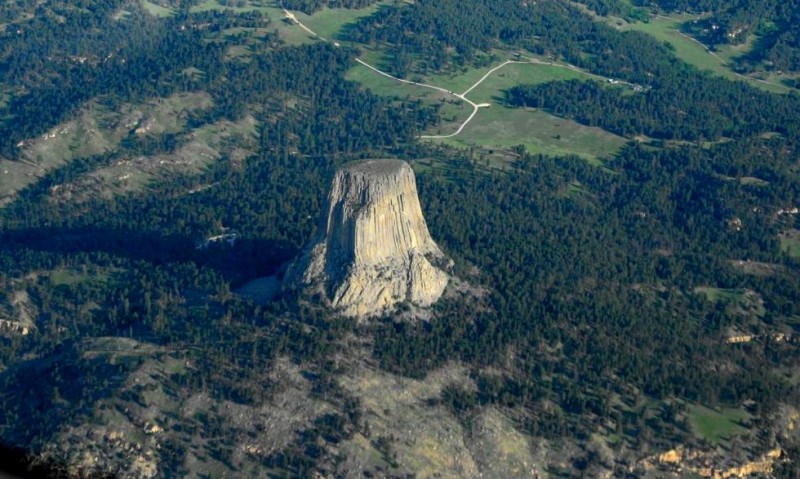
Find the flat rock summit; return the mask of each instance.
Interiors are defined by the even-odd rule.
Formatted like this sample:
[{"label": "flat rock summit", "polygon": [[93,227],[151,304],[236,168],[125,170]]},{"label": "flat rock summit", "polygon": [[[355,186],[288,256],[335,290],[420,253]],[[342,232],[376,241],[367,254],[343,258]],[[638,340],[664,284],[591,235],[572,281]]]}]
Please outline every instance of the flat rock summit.
[{"label": "flat rock summit", "polygon": [[326,204],[322,211],[317,234],[287,272],[285,287],[291,290],[302,290],[320,294],[325,305],[346,316],[364,318],[390,311],[401,302],[423,307],[430,306],[438,300],[448,283],[450,277],[439,267],[448,261],[429,234],[419,203],[414,174],[410,166],[402,160],[367,160],[346,165],[336,172]]}]

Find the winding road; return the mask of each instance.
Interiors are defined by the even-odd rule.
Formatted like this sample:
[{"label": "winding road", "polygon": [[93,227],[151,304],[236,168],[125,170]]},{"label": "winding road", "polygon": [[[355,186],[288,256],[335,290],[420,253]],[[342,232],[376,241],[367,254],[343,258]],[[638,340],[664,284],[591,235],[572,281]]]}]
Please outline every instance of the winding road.
[{"label": "winding road", "polygon": [[[490,102],[477,104],[465,96],[478,86],[494,73],[510,64],[529,64],[554,66],[568,69],[599,78],[604,79],[604,77],[581,70],[573,65],[542,61],[534,58],[524,57],[526,61],[509,60],[491,69],[466,90],[462,93],[455,93],[445,88],[429,84],[402,79],[381,70],[356,57],[357,62],[378,74],[399,82],[425,88],[436,90],[452,96],[469,104],[474,110],[455,132],[447,135],[420,135],[420,139],[442,139],[451,138],[459,135],[478,113],[479,109],[491,106]],[[280,5],[283,11],[288,19],[295,23],[312,36],[324,42],[330,41],[321,36],[302,23],[293,13]],[[697,40],[676,29],[677,33],[699,44],[712,56],[726,66],[726,62],[707,47]],[[745,76],[731,70],[734,75],[746,80],[760,82],[777,86],[781,86],[772,82],[756,78]],[[636,85],[623,81],[617,81],[632,86]],[[333,42],[333,46],[340,47],[339,43]]]},{"label": "winding road", "polygon": [[[394,76],[356,57],[357,62],[378,74],[399,82],[425,88],[436,90],[457,98],[469,104],[473,109],[470,115],[459,127],[454,133],[443,135],[422,135],[418,138],[425,139],[442,139],[451,138],[459,135],[475,116],[480,109],[491,106],[491,103],[482,103],[478,104],[468,99],[466,95],[478,86],[490,76],[498,70],[510,64],[547,64],[530,58],[528,61],[519,61],[509,60],[496,67],[493,68],[465,91],[459,94],[445,88],[434,85],[402,79]],[[312,36],[328,43],[328,40],[315,32],[299,21],[295,15],[281,5],[281,7],[287,18],[295,23]],[[335,47],[339,47],[338,43],[334,42]]]}]

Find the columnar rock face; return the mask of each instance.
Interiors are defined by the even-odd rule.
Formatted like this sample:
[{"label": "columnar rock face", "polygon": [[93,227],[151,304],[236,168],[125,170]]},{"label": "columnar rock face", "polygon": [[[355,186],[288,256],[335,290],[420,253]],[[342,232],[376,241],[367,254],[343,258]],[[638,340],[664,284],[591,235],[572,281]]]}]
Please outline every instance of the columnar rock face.
[{"label": "columnar rock face", "polygon": [[336,173],[326,206],[323,210],[317,235],[302,255],[287,271],[286,287],[293,290],[312,289],[322,294],[326,303],[346,316],[363,318],[389,310],[396,304],[407,301],[418,306],[429,306],[440,298],[449,280],[448,275],[433,264],[442,264],[447,260],[429,234],[419,203],[413,171],[407,163],[399,160],[371,160],[347,165]]}]

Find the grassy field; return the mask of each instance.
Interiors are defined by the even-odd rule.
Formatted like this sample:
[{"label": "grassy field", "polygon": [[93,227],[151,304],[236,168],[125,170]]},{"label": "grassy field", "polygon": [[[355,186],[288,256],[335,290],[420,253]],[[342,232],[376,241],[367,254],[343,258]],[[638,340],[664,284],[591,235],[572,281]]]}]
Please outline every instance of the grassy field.
[{"label": "grassy field", "polygon": [[[199,3],[191,7],[190,12],[195,13],[214,11],[221,11],[225,10],[239,13],[253,11],[258,11],[265,15],[269,18],[270,22],[268,30],[277,32],[280,37],[287,43],[293,45],[312,43],[317,41],[306,32],[299,27],[288,20],[284,20],[285,14],[276,1],[266,0],[251,0],[246,2],[241,6],[231,6],[225,5],[218,0],[204,0]],[[229,56],[244,56],[250,53],[241,50],[229,52]],[[242,30],[256,31],[257,35],[259,29],[244,29]]]},{"label": "grassy field", "polygon": [[744,296],[744,291],[733,289],[726,289],[710,287],[697,287],[694,291],[695,293],[704,295],[708,301],[714,302],[725,301],[734,301],[739,300]]},{"label": "grassy field", "polygon": [[[257,10],[268,16],[271,21],[271,26],[286,43],[294,45],[310,43],[318,40],[286,17],[278,2],[273,0],[251,0],[241,7],[231,7],[221,4],[219,0],[205,0],[191,8],[191,12],[198,12],[229,9],[238,12]],[[362,9],[324,8],[310,15],[297,11],[292,11],[298,20],[319,35],[331,41],[339,40],[339,34],[345,25],[352,23],[363,17],[373,13],[384,4],[388,4],[390,0],[385,0]]]},{"label": "grassy field", "polygon": [[[501,64],[508,59],[498,55],[498,59],[487,66],[478,68],[472,67],[464,68],[457,72],[425,75],[424,81],[447,89],[458,93],[462,93],[469,88],[489,71],[493,68]],[[495,73],[503,72],[509,65]],[[472,99],[470,94],[469,98]]]},{"label": "grassy field", "polygon": [[728,47],[717,53],[710,53],[704,45],[685,35],[679,31],[680,24],[697,17],[682,15],[676,15],[671,17],[660,16],[653,18],[647,23],[640,22],[634,23],[623,23],[618,29],[625,30],[638,30],[649,34],[661,41],[667,42],[672,46],[677,57],[686,62],[702,70],[707,70],[732,80],[746,80],[752,85],[772,92],[785,93],[790,89],[783,85],[761,81],[737,75],[725,64],[736,56],[746,53],[748,48],[747,44],[736,47]]},{"label": "grassy field", "polygon": [[[626,143],[625,139],[599,128],[587,127],[570,120],[560,118],[539,110],[508,108],[498,104],[505,90],[518,84],[532,84],[550,81],[577,78],[590,79],[591,75],[567,68],[550,65],[528,64],[510,64],[496,72],[466,96],[476,103],[491,102],[493,107],[481,109],[459,136],[448,139],[430,140],[460,147],[478,146],[490,149],[503,149],[522,144],[532,154],[560,155],[575,154],[594,162],[612,156]],[[430,135],[445,135],[454,132],[473,110],[464,102],[453,101],[453,96],[430,89],[401,83],[377,74],[361,65],[356,65],[347,72],[347,79],[357,82],[379,95],[442,104],[441,115],[444,123],[424,133]],[[463,91],[470,87],[495,65],[486,68],[465,70],[463,76],[445,76],[427,77],[425,81],[455,91]],[[373,61],[380,57],[380,52],[372,52],[367,61]]]},{"label": "grassy field", "polygon": [[728,44],[730,45],[720,45],[716,47],[715,54],[726,63],[734,62],[738,58],[750,52],[755,44],[756,39],[756,35],[748,35],[747,40],[743,43],[736,45]]},{"label": "grassy field", "polygon": [[[481,111],[459,136],[451,139],[435,140],[462,147],[477,146],[492,149],[524,145],[530,153],[556,155],[575,154],[592,161],[611,156],[626,142],[623,138],[597,128],[585,127],[569,120],[564,120],[540,111],[494,107]],[[443,123],[425,134],[434,135],[451,134],[471,113],[471,108],[465,103],[454,100],[452,96],[432,89],[401,83],[376,73],[357,63],[347,73],[345,78],[359,83],[376,94],[400,99],[419,100],[431,104],[441,104]],[[497,71],[469,94],[470,100],[480,103],[497,103],[502,99],[503,91],[518,84],[531,84],[575,78],[591,78],[591,75],[564,67],[533,64],[510,64]],[[346,25],[374,12],[386,2],[380,2],[370,7],[358,10],[336,9],[324,9],[309,16],[299,12],[293,12],[299,21],[330,41],[340,41],[339,33]],[[506,59],[500,55],[493,65],[480,68],[466,68],[457,73],[440,74],[408,79],[428,83],[457,93],[466,91],[490,70]],[[369,64],[378,65],[385,63],[385,51],[364,49],[361,58]],[[287,41],[304,41],[303,38],[284,36],[288,34],[296,35],[299,27],[282,20],[278,30]],[[310,38],[306,31],[301,36]],[[284,28],[294,32],[282,32]]]},{"label": "grassy field", "polygon": [[425,103],[441,105],[440,116],[443,120],[436,133],[430,134],[448,134],[454,132],[463,121],[468,117],[472,110],[470,106],[464,102],[456,99],[451,95],[432,89],[402,83],[380,75],[360,64],[356,64],[346,74],[347,79],[358,83],[375,94],[405,100],[419,100]]},{"label": "grassy field", "polygon": [[121,270],[110,268],[97,271],[85,271],[74,268],[67,268],[65,269],[58,269],[50,271],[48,276],[51,283],[55,286],[64,285],[71,286],[88,281],[101,282],[108,282],[112,275]]},{"label": "grassy field", "polygon": [[147,12],[154,16],[159,17],[168,17],[174,15],[175,12],[171,9],[152,3],[146,0],[142,0],[142,5]]},{"label": "grassy field", "polygon": [[224,5],[218,0],[203,0],[190,8],[191,13],[196,13],[217,10],[231,10],[237,12],[244,12],[264,8],[263,2],[253,1],[246,2],[242,7]]},{"label": "grassy field", "polygon": [[[490,149],[497,148],[508,148],[522,144],[531,154],[562,155],[574,154],[597,164],[601,164],[601,159],[612,156],[627,140],[599,128],[583,126],[573,121],[554,116],[540,110],[526,109],[515,109],[498,106],[482,109],[459,136],[447,139],[431,140],[465,148],[474,145]],[[427,134],[439,134],[430,130]]]},{"label": "grassy field", "polygon": [[766,312],[762,299],[758,294],[751,290],[741,289],[727,289],[712,287],[698,287],[694,289],[694,293],[703,295],[710,302],[727,304],[726,310],[733,314],[746,315],[752,315],[758,317],[762,317]]},{"label": "grassy field", "polygon": [[355,22],[364,17],[371,15],[383,6],[391,3],[391,0],[384,0],[362,9],[324,8],[316,12],[312,15],[306,15],[301,12],[293,12],[300,21],[318,34],[329,40],[341,40],[339,34],[345,25]]},{"label": "grassy field", "polygon": [[[509,88],[522,83],[536,84],[550,81],[574,79],[592,79],[593,75],[563,66],[532,63],[511,63],[496,71],[466,96],[476,102],[489,101],[489,97],[475,97],[482,90],[492,91]],[[471,87],[484,76],[487,72],[509,60],[517,61],[516,57],[512,57],[505,52],[495,52],[494,56],[495,60],[487,66],[479,67],[465,67],[456,72],[429,74],[418,76],[411,75],[408,79],[431,84],[458,93],[462,93]],[[385,51],[371,49],[362,51],[361,59],[373,65],[379,66],[385,62]]]},{"label": "grassy field", "polygon": [[719,411],[708,408],[704,406],[696,405],[690,408],[689,413],[689,418],[692,430],[697,436],[706,440],[716,445],[722,443],[733,435],[746,431],[740,422],[748,417],[746,413],[738,409],[728,408],[724,408]]},{"label": "grassy field", "polygon": [[743,177],[739,178],[739,182],[743,185],[758,186],[764,187],[769,185],[769,182],[760,178],[748,176]]},{"label": "grassy field", "polygon": [[[191,8],[191,12],[201,12],[219,10],[230,10],[236,12],[245,12],[257,10],[266,15],[271,21],[269,29],[276,32],[287,44],[296,45],[312,43],[319,40],[287,18],[283,10],[275,0],[251,0],[240,6],[228,6],[223,4],[218,0],[205,0]],[[333,41],[339,38],[338,34],[345,25],[356,21],[360,18],[374,13],[381,6],[389,1],[386,0],[362,9],[324,8],[310,15],[297,11],[292,12],[300,22],[327,40]],[[236,33],[235,31],[227,31],[226,35]]]},{"label": "grassy field", "polygon": [[520,84],[536,84],[554,81],[577,79],[585,80],[592,79],[591,75],[565,67],[552,65],[530,64],[510,64],[497,71],[485,80],[467,95],[469,99],[477,103],[489,102],[496,103],[503,98],[503,91]]},{"label": "grassy field", "polygon": [[391,97],[415,99],[419,99],[426,102],[437,102],[443,100],[452,99],[453,97],[437,90],[402,83],[384,76],[380,75],[364,66],[360,64],[356,64],[346,73],[345,78],[358,83],[367,88],[377,95]]},{"label": "grassy field", "polygon": [[53,270],[48,277],[50,281],[54,286],[63,285],[71,286],[85,281],[88,279],[87,275],[75,269],[61,269],[57,270]]},{"label": "grassy field", "polygon": [[800,230],[794,229],[781,233],[779,237],[781,250],[789,256],[795,258],[800,258]]}]

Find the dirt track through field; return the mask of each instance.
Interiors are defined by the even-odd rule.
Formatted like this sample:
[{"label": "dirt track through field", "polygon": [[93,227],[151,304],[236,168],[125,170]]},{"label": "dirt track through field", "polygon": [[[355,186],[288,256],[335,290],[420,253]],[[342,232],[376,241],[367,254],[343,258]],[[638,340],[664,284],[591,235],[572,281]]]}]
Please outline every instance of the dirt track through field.
[{"label": "dirt track through field", "polygon": [[[521,61],[509,60],[490,70],[464,92],[459,94],[445,88],[434,85],[402,79],[392,75],[356,57],[357,62],[376,73],[401,83],[409,84],[414,86],[436,90],[452,96],[461,100],[469,104],[474,109],[471,113],[455,132],[447,135],[421,135],[420,139],[443,139],[455,137],[460,134],[463,130],[477,114],[479,109],[492,106],[488,103],[477,104],[466,97],[466,95],[497,71],[510,64],[544,64],[535,60]],[[281,5],[286,17],[295,23],[312,36],[325,42],[329,42],[326,38],[322,37],[302,23],[294,14]],[[335,47],[339,47],[338,43],[334,42]]]}]

